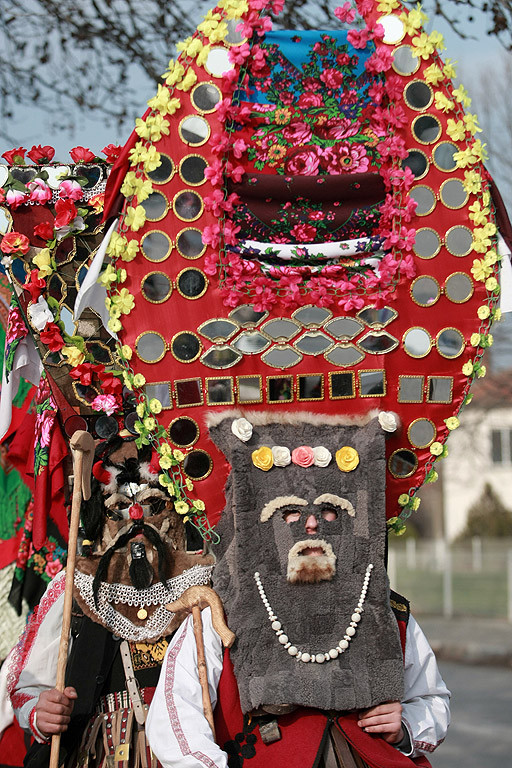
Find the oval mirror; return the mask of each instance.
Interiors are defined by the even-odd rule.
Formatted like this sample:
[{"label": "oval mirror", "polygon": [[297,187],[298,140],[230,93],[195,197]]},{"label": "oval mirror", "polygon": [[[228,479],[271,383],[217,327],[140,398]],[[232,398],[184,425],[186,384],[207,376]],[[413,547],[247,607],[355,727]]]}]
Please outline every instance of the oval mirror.
[{"label": "oval mirror", "polygon": [[181,160],[179,171],[180,175],[184,182],[192,186],[202,184],[206,181],[205,170],[208,166],[206,160],[202,157],[198,155],[189,155]]},{"label": "oval mirror", "polygon": [[202,345],[197,335],[192,332],[182,332],[174,336],[170,345],[171,352],[178,361],[188,363],[197,359],[201,352]]},{"label": "oval mirror", "polygon": [[429,163],[425,154],[420,150],[411,150],[405,158],[401,162],[402,168],[409,167],[416,179],[421,179],[428,173]]},{"label": "oval mirror", "polygon": [[458,179],[448,179],[440,186],[440,197],[441,201],[447,208],[454,209],[458,209],[464,206],[468,202],[469,195],[464,188],[462,182]]},{"label": "oval mirror", "polygon": [[411,46],[407,45],[397,47],[393,54],[393,68],[397,73],[405,76],[414,74],[419,69],[420,63],[419,57],[413,55],[413,50]]},{"label": "oval mirror", "polygon": [[193,228],[188,228],[181,231],[178,236],[176,245],[177,249],[181,256],[188,259],[195,259],[200,257],[204,252],[207,247],[203,244],[201,232],[197,229]]},{"label": "oval mirror", "polygon": [[467,227],[463,226],[455,226],[447,231],[445,238],[445,246],[452,255],[462,257],[467,255],[472,251],[473,238],[471,230]]},{"label": "oval mirror", "polygon": [[177,275],[176,282],[176,286],[179,294],[188,299],[197,299],[204,295],[208,286],[208,280],[206,276],[201,270],[194,268],[186,268]]},{"label": "oval mirror", "polygon": [[118,434],[119,430],[119,426],[117,420],[113,416],[103,415],[96,419],[94,426],[94,430],[97,436],[102,440],[108,440]]},{"label": "oval mirror", "polygon": [[413,248],[417,256],[423,259],[430,259],[435,257],[439,253],[441,246],[441,241],[436,231],[430,228],[421,228],[416,231],[415,243]]},{"label": "oval mirror", "polygon": [[436,431],[434,423],[428,419],[424,418],[420,418],[411,423],[408,429],[408,437],[411,444],[417,448],[424,448],[430,445],[433,441],[436,435]]},{"label": "oval mirror", "polygon": [[419,142],[423,144],[428,144],[436,142],[440,137],[442,129],[438,118],[432,115],[423,115],[416,117],[412,124],[412,133]]},{"label": "oval mirror", "polygon": [[154,230],[148,233],[144,234],[141,240],[141,249],[143,254],[149,261],[158,262],[165,260],[169,255],[172,249],[172,243],[166,233]]},{"label": "oval mirror", "polygon": [[446,295],[449,300],[455,303],[464,303],[471,298],[473,291],[473,285],[472,281],[467,274],[459,272],[453,274],[446,280],[444,290]]},{"label": "oval mirror", "polygon": [[445,328],[438,334],[436,342],[437,349],[440,355],[445,358],[452,359],[458,357],[463,351],[465,347],[465,340],[463,334],[458,330],[454,328]]},{"label": "oval mirror", "polygon": [[413,80],[404,88],[404,99],[409,107],[415,110],[423,110],[429,107],[433,100],[433,90],[424,80]]},{"label": "oval mirror", "polygon": [[194,444],[199,439],[199,428],[196,422],[189,417],[183,416],[172,421],[168,428],[169,437],[174,444],[179,447],[188,447]]},{"label": "oval mirror", "polygon": [[205,113],[209,113],[215,111],[217,104],[221,101],[222,97],[221,91],[216,85],[209,83],[200,83],[194,87],[191,93],[191,100],[194,107],[199,111]]},{"label": "oval mirror", "polygon": [[224,48],[216,47],[211,49],[206,59],[205,68],[208,73],[215,77],[220,77],[225,73],[233,69],[235,65],[230,61],[228,51]]},{"label": "oval mirror", "polygon": [[138,337],[135,343],[136,352],[138,356],[143,362],[150,363],[155,363],[162,359],[166,351],[166,343],[163,337],[158,332],[148,331],[150,332],[145,332]]},{"label": "oval mirror", "polygon": [[425,307],[431,306],[438,301],[440,294],[440,288],[438,282],[433,278],[429,276],[421,276],[412,282],[410,290],[413,301],[420,306]]},{"label": "oval mirror", "polygon": [[205,143],[208,139],[210,135],[210,127],[205,118],[193,115],[185,118],[181,121],[178,131],[181,138],[185,143],[191,146],[199,146]]},{"label": "oval mirror", "polygon": [[172,285],[167,275],[161,272],[148,273],[142,280],[141,289],[142,294],[147,301],[157,304],[166,301],[170,296],[172,292]]},{"label": "oval mirror", "polygon": [[427,186],[420,185],[411,189],[410,196],[415,200],[417,204],[415,212],[417,216],[422,216],[427,215],[434,210],[436,203],[436,198],[434,192]]},{"label": "oval mirror", "polygon": [[401,478],[405,478],[414,474],[418,465],[418,460],[416,456],[412,451],[405,449],[399,449],[392,454],[389,459],[388,464],[389,471],[394,477]]},{"label": "oval mirror", "polygon": [[174,197],[173,204],[173,208],[176,216],[181,219],[187,221],[193,221],[200,217],[203,211],[203,201],[199,194],[191,190],[185,190],[180,192]]},{"label": "oval mirror", "polygon": [[167,154],[160,153],[160,164],[154,171],[147,172],[147,176],[156,184],[162,184],[168,182],[173,176],[175,169],[172,159]]},{"label": "oval mirror", "polygon": [[450,142],[441,142],[434,148],[432,158],[435,165],[439,170],[447,172],[455,170],[456,166],[456,162],[454,158],[455,153],[459,151],[457,146]]},{"label": "oval mirror", "polygon": [[432,345],[431,337],[425,329],[417,327],[412,327],[403,335],[403,343],[405,351],[412,357],[419,358],[426,356],[430,352]]},{"label": "oval mirror", "polygon": [[192,479],[197,481],[206,478],[210,473],[213,467],[213,463],[209,454],[202,450],[198,449],[193,449],[185,458],[183,464],[183,469],[185,474]]},{"label": "oval mirror", "polygon": [[377,22],[382,25],[384,29],[384,36],[381,41],[386,44],[396,44],[404,38],[405,34],[405,30],[402,20],[396,15],[391,14],[380,17]]},{"label": "oval mirror", "polygon": [[386,331],[370,331],[361,338],[358,342],[358,346],[366,352],[370,354],[384,354],[390,352],[398,346],[398,340]]},{"label": "oval mirror", "polygon": [[141,202],[140,204],[144,209],[146,213],[146,219],[149,221],[157,221],[161,219],[166,215],[168,208],[168,202],[166,197],[160,192],[152,192],[147,199]]}]

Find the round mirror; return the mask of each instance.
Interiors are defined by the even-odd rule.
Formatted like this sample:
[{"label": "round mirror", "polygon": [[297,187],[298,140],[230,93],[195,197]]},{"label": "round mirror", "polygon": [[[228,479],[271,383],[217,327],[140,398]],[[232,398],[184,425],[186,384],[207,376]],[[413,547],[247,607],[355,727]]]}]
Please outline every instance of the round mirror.
[{"label": "round mirror", "polygon": [[184,182],[192,186],[202,184],[206,181],[205,170],[208,166],[206,160],[202,157],[198,155],[189,155],[181,160],[179,171],[181,177]]},{"label": "round mirror", "polygon": [[432,189],[426,186],[420,185],[411,189],[410,196],[415,200],[417,204],[415,212],[416,215],[421,216],[427,215],[434,210],[436,203],[436,198]]},{"label": "round mirror", "polygon": [[420,306],[426,307],[431,306],[436,303],[440,295],[440,288],[438,283],[434,278],[427,276],[420,276],[413,281],[410,290],[413,301]]},{"label": "round mirror", "polygon": [[9,173],[8,167],[3,163],[0,163],[0,187],[3,187],[8,177]]},{"label": "round mirror", "polygon": [[191,100],[194,107],[199,111],[203,113],[210,113],[216,110],[217,104],[222,100],[222,95],[220,90],[217,86],[210,83],[200,83],[194,87],[191,93]]},{"label": "round mirror", "polygon": [[432,341],[430,335],[425,329],[418,327],[413,327],[406,331],[403,337],[403,345],[406,353],[415,358],[421,358],[425,356],[430,352],[432,345]]},{"label": "round mirror", "polygon": [[440,197],[441,201],[447,208],[454,209],[458,209],[462,207],[467,203],[469,195],[464,188],[462,182],[458,179],[448,179],[440,186]]},{"label": "round mirror", "polygon": [[160,164],[154,171],[147,172],[147,176],[156,184],[162,184],[168,182],[173,176],[175,169],[174,164],[171,158],[165,154],[160,153]]},{"label": "round mirror", "polygon": [[241,33],[238,29],[242,22],[242,18],[234,18],[226,21],[226,23],[228,30],[227,34],[224,39],[224,43],[232,46],[241,44],[246,38],[243,37]]},{"label": "round mirror", "polygon": [[425,82],[421,80],[413,80],[404,88],[404,99],[406,103],[411,109],[418,110],[423,110],[429,107],[433,100],[433,92],[431,87]]},{"label": "round mirror", "polygon": [[414,119],[412,126],[412,132],[414,136],[420,143],[425,144],[433,143],[438,140],[441,134],[441,125],[437,117],[430,115],[421,115]]},{"label": "round mirror", "polygon": [[424,448],[430,445],[433,441],[436,435],[436,431],[434,423],[428,419],[424,418],[420,418],[411,423],[408,429],[408,437],[411,444],[417,448]]},{"label": "round mirror", "polygon": [[158,332],[148,331],[150,332],[145,332],[138,337],[135,344],[137,354],[142,361],[148,363],[155,363],[163,358],[166,350],[166,343],[163,337]]},{"label": "round mirror", "polygon": [[78,415],[74,415],[69,417],[64,424],[64,430],[67,437],[71,438],[76,431],[80,430],[84,431],[88,431],[88,425],[86,420],[82,417]]},{"label": "round mirror", "polygon": [[271,342],[258,331],[247,331],[249,330],[243,332],[234,340],[233,345],[236,349],[244,354],[258,354],[265,350]]},{"label": "round mirror", "polygon": [[94,430],[99,439],[106,440],[110,439],[119,433],[119,426],[117,420],[112,416],[103,415],[97,418],[94,424]]},{"label": "round mirror", "polygon": [[0,234],[4,234],[8,233],[12,225],[12,217],[9,211],[5,207],[0,206]]},{"label": "round mirror", "polygon": [[149,221],[157,221],[161,219],[166,215],[168,208],[168,202],[165,196],[159,192],[152,192],[146,200],[142,201],[141,205],[144,209],[146,213],[146,219]]},{"label": "round mirror", "polygon": [[210,135],[210,127],[205,118],[193,115],[185,118],[180,123],[178,131],[181,139],[187,144],[193,146],[199,146],[205,143],[208,139]]},{"label": "round mirror", "polygon": [[201,343],[198,336],[192,332],[181,332],[174,336],[171,342],[170,348],[173,355],[178,361],[188,363],[194,361],[199,357],[201,350]]},{"label": "round mirror", "polygon": [[195,259],[200,257],[204,252],[207,247],[203,244],[201,232],[197,229],[193,228],[188,228],[181,231],[178,236],[176,245],[177,249],[181,256],[188,259]]},{"label": "round mirror", "polygon": [[170,296],[172,292],[172,285],[167,275],[161,272],[148,273],[142,280],[141,285],[141,290],[142,294],[147,301],[157,304],[166,301]]},{"label": "round mirror", "polygon": [[413,50],[411,46],[407,45],[397,47],[393,54],[393,68],[397,73],[405,76],[414,74],[419,69],[420,63],[419,57],[413,55]]},{"label": "round mirror", "polygon": [[136,412],[132,411],[125,416],[124,421],[124,425],[128,432],[133,435],[138,436],[139,434],[135,427],[136,422],[138,422],[139,418]]},{"label": "round mirror", "polygon": [[445,238],[445,246],[452,255],[462,257],[468,255],[472,249],[473,238],[471,230],[467,227],[463,226],[454,226],[447,231]]},{"label": "round mirror", "polygon": [[193,480],[201,480],[207,477],[210,473],[213,467],[213,463],[209,454],[202,450],[198,449],[193,449],[185,458],[183,464],[184,473]]},{"label": "round mirror", "polygon": [[414,474],[418,466],[418,460],[416,456],[412,451],[405,449],[399,449],[392,454],[389,459],[388,464],[389,471],[394,477],[401,478],[405,478]]},{"label": "round mirror", "polygon": [[208,281],[205,274],[201,270],[194,268],[186,268],[179,273],[176,279],[176,286],[179,293],[184,297],[190,299],[196,299],[204,295],[208,286]]},{"label": "round mirror", "polygon": [[459,151],[457,146],[450,142],[441,142],[434,148],[432,158],[435,165],[439,170],[447,172],[455,170],[456,166],[456,162],[454,158],[455,153]]},{"label": "round mirror", "polygon": [[187,447],[192,445],[199,439],[199,428],[196,422],[189,417],[183,416],[172,421],[168,428],[169,437],[176,446],[183,447]]},{"label": "round mirror", "polygon": [[473,291],[473,285],[472,281],[467,274],[460,272],[452,274],[446,281],[444,288],[445,294],[449,300],[455,303],[464,303],[471,298]]},{"label": "round mirror", "polygon": [[179,219],[187,221],[193,221],[200,217],[203,211],[203,201],[199,194],[191,190],[185,190],[176,194],[173,200],[173,207],[175,214]]},{"label": "round mirror", "polygon": [[406,158],[401,161],[402,168],[409,167],[416,179],[421,179],[428,173],[429,163],[426,155],[420,150],[410,150]]},{"label": "round mirror", "polygon": [[446,328],[438,334],[436,342],[437,349],[440,355],[445,358],[452,359],[458,357],[463,351],[465,347],[465,340],[463,334],[455,328]]},{"label": "round mirror", "polygon": [[149,261],[158,262],[165,260],[169,255],[172,249],[172,243],[166,233],[164,232],[154,230],[148,233],[144,234],[141,240],[141,249],[143,254]]},{"label": "round mirror", "polygon": [[205,68],[208,73],[215,77],[220,77],[225,73],[233,69],[235,65],[230,61],[228,52],[225,48],[215,47],[210,50],[205,64]]},{"label": "round mirror", "polygon": [[416,231],[415,243],[413,248],[417,256],[423,259],[430,259],[434,257],[439,253],[441,246],[441,242],[438,234],[432,228],[421,228]]},{"label": "round mirror", "polygon": [[384,29],[384,36],[381,41],[386,44],[397,44],[405,37],[405,31],[403,23],[399,17],[392,14],[391,14],[380,17],[377,22],[382,25]]}]

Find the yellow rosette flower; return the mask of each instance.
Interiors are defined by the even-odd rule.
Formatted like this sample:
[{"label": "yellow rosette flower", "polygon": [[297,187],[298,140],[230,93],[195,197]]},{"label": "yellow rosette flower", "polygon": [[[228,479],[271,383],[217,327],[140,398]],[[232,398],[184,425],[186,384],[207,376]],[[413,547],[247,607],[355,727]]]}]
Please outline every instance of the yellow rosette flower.
[{"label": "yellow rosette flower", "polygon": [[187,514],[189,511],[189,506],[183,501],[177,501],[175,504],[175,510],[178,514],[183,515]]},{"label": "yellow rosette flower", "polygon": [[349,472],[354,470],[359,465],[359,455],[356,449],[348,446],[344,446],[338,450],[335,455],[335,459],[338,467],[342,472]]},{"label": "yellow rosette flower", "polygon": [[269,471],[272,467],[274,463],[273,456],[271,448],[263,446],[256,450],[252,452],[252,461],[255,466],[263,471]]}]

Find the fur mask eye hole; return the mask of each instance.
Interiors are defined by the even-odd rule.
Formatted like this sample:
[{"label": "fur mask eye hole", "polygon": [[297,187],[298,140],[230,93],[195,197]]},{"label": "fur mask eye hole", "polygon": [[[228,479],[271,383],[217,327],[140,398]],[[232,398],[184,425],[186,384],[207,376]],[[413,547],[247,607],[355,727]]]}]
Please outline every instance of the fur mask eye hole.
[{"label": "fur mask eye hole", "polygon": [[301,512],[295,509],[291,509],[283,511],[283,520],[288,524],[299,521],[301,516]]},{"label": "fur mask eye hole", "polygon": [[338,511],[331,507],[323,507],[321,513],[322,519],[328,522],[334,522],[338,517]]}]

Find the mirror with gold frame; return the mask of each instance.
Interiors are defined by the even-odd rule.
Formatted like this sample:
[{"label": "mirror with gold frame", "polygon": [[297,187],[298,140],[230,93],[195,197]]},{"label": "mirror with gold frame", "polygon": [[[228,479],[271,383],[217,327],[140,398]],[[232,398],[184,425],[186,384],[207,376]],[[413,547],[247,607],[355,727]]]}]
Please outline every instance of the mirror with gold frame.
[{"label": "mirror with gold frame", "polygon": [[156,399],[160,402],[163,409],[172,409],[172,403],[171,388],[169,380],[162,382],[153,382],[145,384],[145,390],[148,400]]},{"label": "mirror with gold frame", "polygon": [[437,232],[433,229],[429,227],[425,227],[416,230],[416,239],[413,247],[414,251],[419,258],[427,260],[435,257],[439,252],[441,248],[441,240]]},{"label": "mirror with gold frame", "polygon": [[418,111],[422,111],[428,108],[432,103],[434,96],[432,87],[423,80],[418,79],[414,79],[407,84],[404,89],[403,97],[407,105],[412,109]]},{"label": "mirror with gold frame", "polygon": [[359,382],[359,391],[360,397],[378,397],[385,396],[386,392],[386,376],[384,370],[358,370]]},{"label": "mirror with gold frame", "polygon": [[456,272],[449,276],[445,282],[444,291],[447,298],[454,303],[463,303],[469,300],[473,294],[474,288],[471,278],[466,274],[462,272]]},{"label": "mirror with gold frame", "polygon": [[228,50],[223,47],[212,47],[209,52],[204,66],[206,71],[213,76],[220,78],[224,73],[228,72],[234,68],[234,64],[230,60]]},{"label": "mirror with gold frame", "polygon": [[193,107],[201,113],[211,113],[215,111],[219,102],[222,100],[222,94],[218,86],[212,83],[198,83],[192,90],[190,96]]},{"label": "mirror with gold frame", "polygon": [[416,471],[418,467],[418,458],[413,452],[407,449],[398,449],[392,453],[388,461],[388,469],[393,476],[397,478],[406,478],[412,476]]},{"label": "mirror with gold frame", "polygon": [[208,164],[202,156],[194,154],[190,154],[183,158],[180,163],[179,172],[181,179],[187,184],[191,186],[198,186],[206,182],[205,171],[208,166]]},{"label": "mirror with gold frame", "polygon": [[190,447],[199,439],[200,431],[197,422],[188,416],[180,416],[172,421],[169,425],[168,430],[169,437],[173,444],[179,447]]},{"label": "mirror with gold frame", "polygon": [[196,360],[202,352],[202,345],[200,339],[194,332],[188,331],[182,331],[173,336],[170,343],[170,351],[174,358],[180,362],[186,363],[190,363]]},{"label": "mirror with gold frame", "polygon": [[209,476],[213,468],[213,463],[211,457],[207,452],[201,449],[194,449],[186,455],[182,465],[184,474],[191,479],[195,481],[199,481],[204,479]]},{"label": "mirror with gold frame", "polygon": [[202,382],[201,378],[192,378],[188,379],[175,380],[174,384],[176,403],[177,407],[179,408],[191,406],[198,406],[203,404]]},{"label": "mirror with gold frame", "polygon": [[177,237],[176,246],[178,251],[181,256],[187,259],[196,259],[202,256],[206,248],[202,240],[202,233],[199,229],[189,227],[181,230]]},{"label": "mirror with gold frame", "polygon": [[436,429],[434,424],[430,419],[424,418],[418,418],[409,425],[407,433],[410,443],[417,448],[426,448],[434,441],[436,434]]},{"label": "mirror with gold frame", "polygon": [[144,298],[150,303],[159,304],[164,302],[171,296],[172,290],[172,284],[168,276],[162,272],[153,272],[143,276],[141,283],[141,292]]},{"label": "mirror with gold frame", "polygon": [[166,233],[158,230],[154,230],[145,233],[141,239],[140,245],[143,256],[150,261],[155,262],[161,262],[168,258],[172,250],[173,246],[172,242]]},{"label": "mirror with gold frame", "polygon": [[414,280],[411,284],[410,289],[411,297],[414,302],[420,306],[425,307],[433,306],[438,300],[441,294],[439,283],[434,277],[423,275]]},{"label": "mirror with gold frame", "polygon": [[419,403],[423,402],[424,377],[417,375],[399,375],[399,384],[397,397],[397,401],[403,403]]},{"label": "mirror with gold frame", "polygon": [[393,62],[392,67],[398,74],[406,76],[414,74],[420,68],[420,58],[413,53],[413,48],[409,45],[403,45],[396,48],[393,53]]},{"label": "mirror with gold frame", "polygon": [[360,362],[365,358],[365,354],[352,343],[346,344],[338,344],[325,354],[324,356],[327,361],[333,365],[340,367],[350,367]]},{"label": "mirror with gold frame", "polygon": [[155,363],[160,361],[164,356],[166,352],[166,342],[164,338],[160,333],[153,331],[147,331],[139,335],[135,342],[135,350],[138,356],[143,362],[150,363]]},{"label": "mirror with gold frame", "polygon": [[163,153],[160,153],[160,165],[152,171],[145,172],[154,184],[164,184],[171,180],[175,172],[175,167],[171,158],[167,155]]},{"label": "mirror with gold frame", "polygon": [[409,356],[416,358],[421,358],[427,356],[431,349],[433,343],[428,331],[420,327],[412,327],[406,331],[403,337],[403,343],[404,349]]},{"label": "mirror with gold frame", "polygon": [[427,380],[427,402],[432,403],[452,403],[453,387],[453,377],[447,376],[429,376]]},{"label": "mirror with gold frame", "polygon": [[444,329],[439,332],[436,341],[436,346],[439,353],[442,357],[449,359],[454,359],[461,355],[465,347],[465,340],[463,335],[458,329],[449,327]]},{"label": "mirror with gold frame", "polygon": [[331,400],[355,398],[355,387],[354,372],[329,372],[329,396]]},{"label": "mirror with gold frame", "polygon": [[261,358],[265,364],[275,368],[285,369],[293,366],[300,362],[303,358],[302,354],[292,347],[286,344],[278,344],[262,353]]},{"label": "mirror with gold frame", "polygon": [[179,126],[178,132],[182,141],[190,146],[200,146],[207,142],[210,135],[210,126],[208,122],[204,117],[197,115],[190,115],[182,119]]},{"label": "mirror with gold frame", "polygon": [[259,375],[243,375],[237,377],[237,382],[238,402],[247,404],[263,402],[262,377]]},{"label": "mirror with gold frame", "polygon": [[233,377],[208,377],[205,379],[206,397],[206,401],[207,405],[231,405],[235,403],[234,394]]},{"label": "mirror with gold frame", "polygon": [[299,374],[297,377],[297,401],[306,401],[323,400],[324,396],[324,378],[322,374]]},{"label": "mirror with gold frame", "polygon": [[294,398],[293,387],[293,376],[268,376],[266,380],[266,398],[268,403],[275,403],[292,402]]},{"label": "mirror with gold frame", "polygon": [[172,202],[173,209],[176,217],[184,221],[193,221],[199,218],[202,214],[204,205],[201,197],[196,191],[186,189],[181,191],[176,194]]}]

